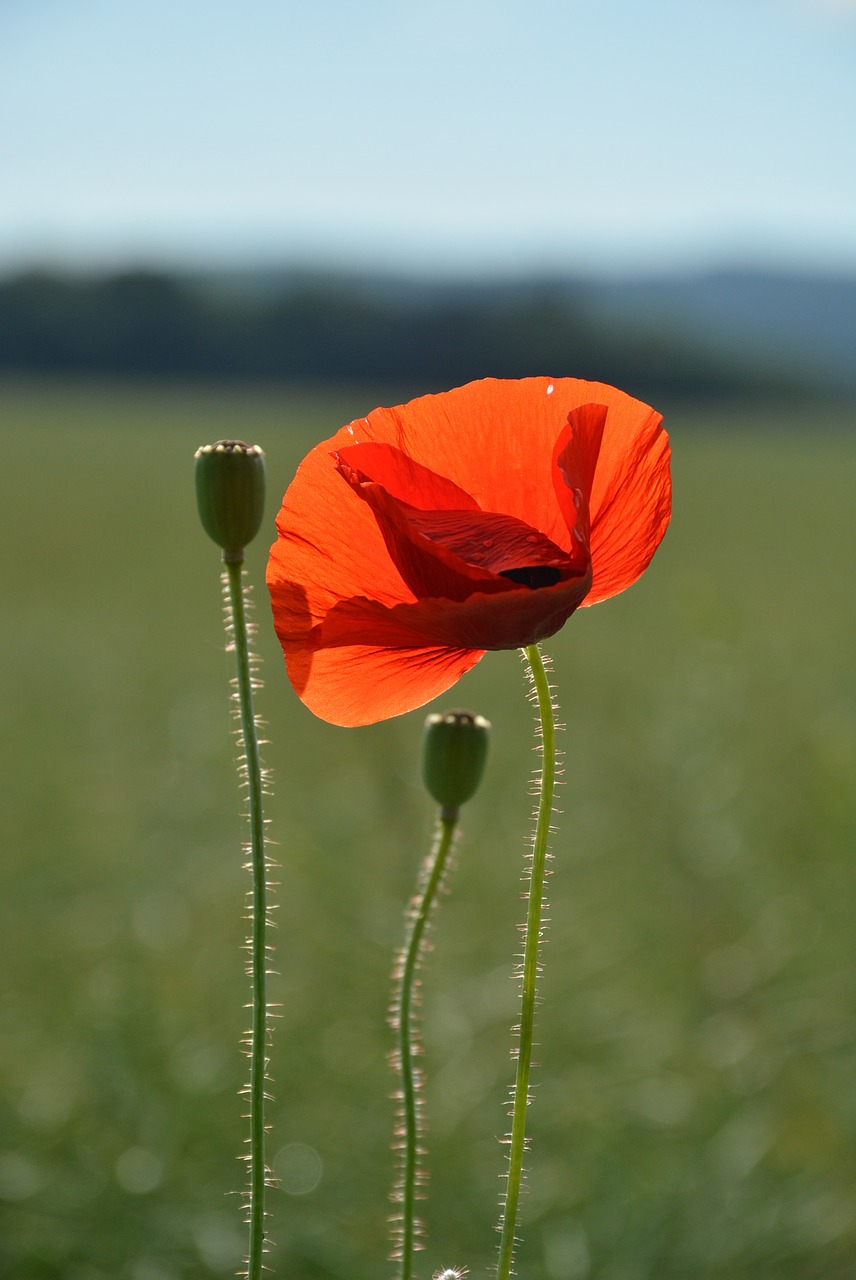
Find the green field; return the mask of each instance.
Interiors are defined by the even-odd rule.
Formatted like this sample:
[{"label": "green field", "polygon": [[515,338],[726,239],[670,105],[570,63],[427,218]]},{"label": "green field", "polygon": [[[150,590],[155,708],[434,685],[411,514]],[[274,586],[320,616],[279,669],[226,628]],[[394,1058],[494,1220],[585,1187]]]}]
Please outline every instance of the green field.
[{"label": "green field", "polygon": [[[618,599],[579,613],[549,645],[564,721],[565,781],[550,898],[529,1177],[518,1271],[523,1280],[846,1280],[856,1271],[856,612],[853,583],[856,441],[852,414],[804,409],[790,413],[672,412],[675,502],[672,528],[644,580]],[[3,537],[0,973],[0,1275],[15,1280],[192,1280],[233,1275],[240,1262],[241,1112],[244,890],[216,550],[198,527],[191,486],[194,448],[236,434],[267,449],[271,512],[306,447],[372,406],[373,397],[248,390],[0,385],[0,503]],[[266,685],[260,696],[276,790],[269,811],[280,871],[272,1144],[284,1188],[271,1195],[272,1273],[283,1280],[374,1280],[387,1275],[386,1195],[391,1178],[388,976],[406,898],[431,832],[432,810],[418,781],[422,712],[365,730],[338,730],[313,719],[290,691],[267,613],[262,579],[267,537],[250,556]],[[516,988],[509,975],[516,946],[534,735],[518,656],[490,654],[439,706],[472,706],[495,725],[486,784],[465,812],[459,866],[439,920],[423,991],[431,1179],[422,1280],[455,1263],[484,1278],[492,1265]]]}]

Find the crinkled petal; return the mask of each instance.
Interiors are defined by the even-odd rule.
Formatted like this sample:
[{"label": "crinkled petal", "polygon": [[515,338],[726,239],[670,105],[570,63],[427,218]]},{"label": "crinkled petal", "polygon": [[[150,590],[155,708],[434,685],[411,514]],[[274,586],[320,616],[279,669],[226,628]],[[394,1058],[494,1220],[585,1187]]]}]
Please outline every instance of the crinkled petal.
[{"label": "crinkled petal", "polygon": [[412,509],[389,494],[384,487],[342,462],[339,466],[341,474],[357,495],[373,512],[391,560],[415,598],[434,597],[462,600],[478,586],[488,591],[502,589],[507,585],[488,571],[470,565],[443,546],[434,542],[415,525],[411,517]]},{"label": "crinkled petal", "polygon": [[[489,648],[517,647],[554,633],[579,604],[596,602],[628,586],[644,569],[663,534],[669,514],[668,444],[653,410],[610,386],[573,379],[530,378],[515,382],[490,379],[369,415],[350,424],[307,455],[284,498],[268,572],[275,622],[295,688],[316,713],[337,724],[367,723],[417,707],[449,686]],[[360,466],[371,481],[374,505],[342,478],[335,459],[354,447],[367,448]],[[390,537],[395,548],[403,540],[443,568],[436,582],[417,575],[402,556],[390,554]],[[525,572],[512,565],[524,527],[538,537]],[[478,540],[500,542],[492,557],[478,562]],[[553,565],[564,556],[563,581],[555,581]],[[460,591],[442,574],[457,573]],[[603,412],[607,408],[600,441],[595,440]]]},{"label": "crinkled petal", "polygon": [[671,512],[670,448],[660,415],[651,410],[641,422],[638,414],[611,410],[604,430],[592,483],[590,502],[591,526],[589,540],[593,572],[592,589],[584,603],[588,606],[609,598],[633,584],[648,566],[665,533]]},{"label": "crinkled petal", "polygon": [[[585,556],[580,554],[573,560],[540,532],[511,516],[474,509],[419,509],[389,492],[384,483],[378,483],[374,467],[369,475],[360,468],[372,465],[371,455],[387,449],[390,455],[399,452],[385,446],[359,446],[336,453],[337,469],[356,494],[372,508],[391,558],[416,598],[433,597],[462,601],[474,590],[497,592],[510,589],[509,581],[497,576],[513,569],[542,565],[555,566],[558,577],[578,576],[586,571]],[[427,484],[423,508],[431,498],[442,496],[438,484]],[[450,493],[450,500],[456,497],[459,491]]]},{"label": "crinkled petal", "polygon": [[470,494],[483,511],[504,512],[537,529],[567,551],[569,546],[568,530],[554,494],[552,475],[554,447],[573,410],[588,404],[605,405],[609,411],[605,435],[611,436],[614,422],[621,438],[643,431],[650,418],[660,419],[647,405],[606,384],[571,378],[534,377],[515,380],[482,379],[439,395],[423,396],[399,407],[378,409],[351,424],[354,442],[385,441]]},{"label": "crinkled petal", "polygon": [[267,574],[276,628],[283,646],[301,644],[310,630],[337,602],[354,594],[367,595],[388,605],[416,599],[392,561],[372,510],[344,482],[331,455],[331,446],[352,440],[348,427],[342,429],[333,439],[317,446],[305,457],[286,492],[277,519],[278,538],[271,548]]},{"label": "crinkled petal", "polygon": [[[484,379],[440,395],[425,396],[395,408],[380,408],[348,425],[307,454],[286,494],[276,523],[280,536],[272,551],[269,580],[299,583],[304,597],[298,602],[299,613],[307,609],[313,626],[337,600],[358,593],[390,604],[414,598],[390,557],[373,513],[344,485],[331,455],[355,444],[391,444],[400,454],[456,487],[483,511],[500,512],[521,520],[570,554],[569,529],[556,498],[552,477],[554,448],[572,410],[586,404],[605,404],[609,410],[607,435],[620,420],[620,438],[644,434],[648,423],[660,420],[648,406],[607,385],[575,379],[535,377],[518,380]],[[434,507],[469,505],[461,501],[435,502]]]},{"label": "crinkled petal", "polygon": [[570,411],[567,424],[555,443],[554,454],[553,480],[555,495],[573,542],[588,549],[591,520],[590,513],[590,496],[605,426],[609,415],[608,406],[600,404],[586,404]]},{"label": "crinkled petal", "polygon": [[367,442],[347,445],[334,451],[331,456],[340,472],[346,468],[363,475],[380,485],[395,499],[420,509],[479,510],[478,504],[470,494],[445,476],[418,462],[394,446],[386,443]]},{"label": "crinkled petal", "polygon": [[590,583],[590,572],[582,577],[535,590],[508,582],[502,594],[474,593],[461,602],[445,599],[428,599],[388,606],[361,596],[341,599],[318,624],[310,628],[308,611],[300,608],[301,584],[279,581],[271,583],[272,602],[290,679],[298,695],[319,717],[341,725],[369,723],[419,707],[445,690],[480,659],[486,649],[518,648],[555,634],[584,599]]},{"label": "crinkled petal", "polygon": [[513,569],[536,565],[555,566],[564,576],[584,572],[583,556],[573,557],[541,533],[514,517],[492,512],[448,511],[417,512],[410,510],[409,517],[411,525],[437,545],[444,548],[469,565],[494,574],[501,574]]},{"label": "crinkled petal", "polygon": [[502,594],[474,593],[462,602],[445,599],[429,599],[388,607],[362,597],[355,597],[339,602],[307,636],[305,644],[312,651],[361,643],[387,648],[410,648],[446,646],[451,649],[494,650],[518,648],[544,639],[555,633],[584,599],[590,585],[590,573],[582,577],[534,589],[509,583],[509,590]]}]

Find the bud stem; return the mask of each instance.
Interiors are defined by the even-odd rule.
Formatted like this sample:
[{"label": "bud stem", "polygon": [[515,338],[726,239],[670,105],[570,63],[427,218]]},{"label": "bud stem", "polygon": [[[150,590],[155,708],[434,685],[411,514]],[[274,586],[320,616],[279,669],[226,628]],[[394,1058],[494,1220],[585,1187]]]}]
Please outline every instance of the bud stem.
[{"label": "bud stem", "polygon": [[401,1204],[401,1218],[396,1224],[396,1258],[400,1261],[399,1280],[411,1280],[414,1255],[417,1247],[418,1224],[415,1215],[419,1166],[419,1138],[421,1130],[421,1073],[414,1062],[421,1049],[416,1021],[417,975],[424,951],[425,933],[443,883],[459,817],[459,809],[443,807],[439,812],[432,849],[423,864],[416,893],[409,907],[407,933],[396,971],[397,984],[393,1006],[392,1022],[397,1034],[396,1064],[401,1080],[401,1177],[396,1194]]},{"label": "bud stem", "polygon": [[267,873],[262,799],[263,785],[261,759],[253,705],[253,686],[242,562],[224,557],[224,573],[236,661],[236,682],[248,799],[250,869],[252,876],[252,902],[249,971],[252,988],[252,1018],[249,1036],[250,1080],[248,1085],[250,1130],[247,1189],[249,1238],[246,1271],[247,1280],[261,1280],[263,1254],[265,1250],[265,1192],[266,1184],[264,1100],[268,1061],[268,1012],[266,990],[267,964],[266,936],[267,916]]},{"label": "bud stem", "polygon": [[506,1188],[500,1225],[501,1236],[497,1280],[507,1280],[512,1271],[524,1152],[526,1148],[525,1132],[531,1070],[536,994],[543,915],[548,842],[556,775],[555,709],[542,655],[538,645],[534,644],[521,651],[527,663],[538,704],[542,758],[537,819],[529,870],[528,903],[522,971],[521,1011],[516,1076],[514,1086]]}]

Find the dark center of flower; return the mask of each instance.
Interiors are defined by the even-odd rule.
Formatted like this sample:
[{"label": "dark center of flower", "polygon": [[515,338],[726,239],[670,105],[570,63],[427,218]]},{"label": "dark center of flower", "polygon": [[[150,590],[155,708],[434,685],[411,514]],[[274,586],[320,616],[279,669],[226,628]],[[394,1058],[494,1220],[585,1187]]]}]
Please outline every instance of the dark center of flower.
[{"label": "dark center of flower", "polygon": [[521,585],[534,589],[555,585],[561,579],[561,573],[558,568],[548,565],[531,565],[500,571],[499,575]]}]

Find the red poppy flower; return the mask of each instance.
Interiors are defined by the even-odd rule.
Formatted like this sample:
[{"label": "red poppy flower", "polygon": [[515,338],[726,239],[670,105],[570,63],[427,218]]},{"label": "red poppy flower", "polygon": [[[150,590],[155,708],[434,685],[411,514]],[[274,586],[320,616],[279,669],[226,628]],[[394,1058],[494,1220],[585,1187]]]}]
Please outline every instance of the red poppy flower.
[{"label": "red poppy flower", "polygon": [[333,723],[350,726],[375,722],[416,708],[443,692],[490,650],[522,647],[555,634],[577,607],[602,601],[632,584],[646,568],[668,525],[671,499],[668,441],[657,412],[610,386],[578,380],[538,378],[515,381],[484,380],[393,408],[381,408],[343,428],[305,457],[284,497],[267,573],[274,617],[293,687],[314,713]]}]

